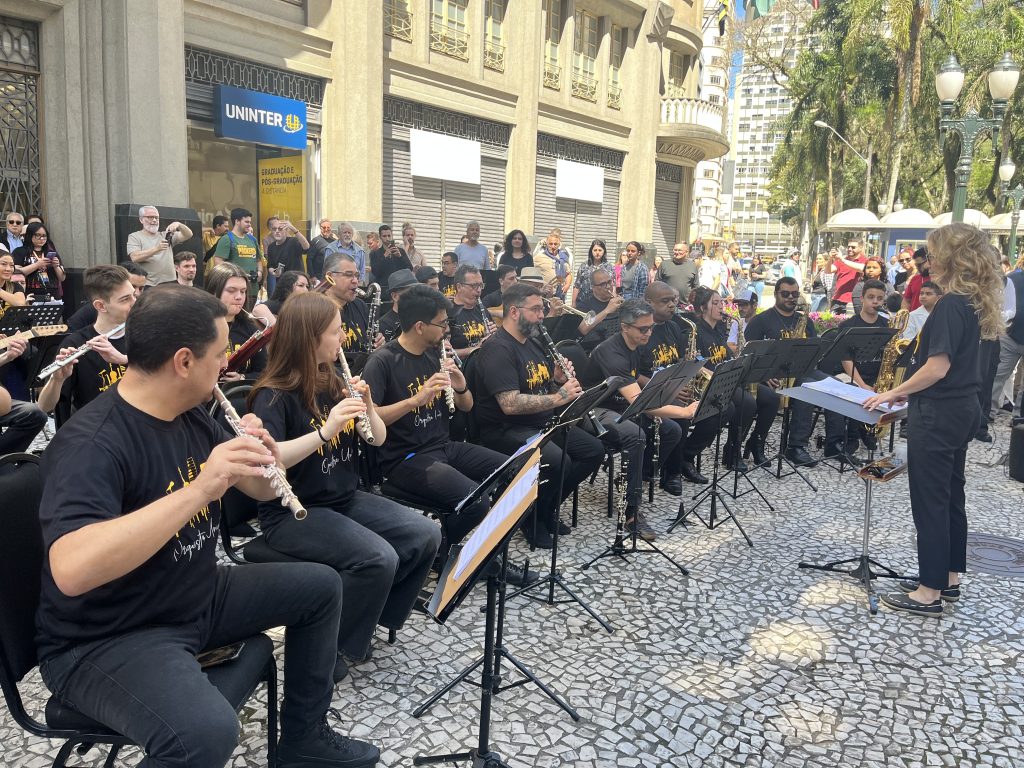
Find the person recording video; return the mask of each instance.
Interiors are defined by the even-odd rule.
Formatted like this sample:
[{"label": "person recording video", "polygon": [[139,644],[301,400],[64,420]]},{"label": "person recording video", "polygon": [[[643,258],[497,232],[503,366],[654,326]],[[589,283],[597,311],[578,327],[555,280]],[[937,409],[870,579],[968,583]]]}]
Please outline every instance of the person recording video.
[{"label": "person recording video", "polygon": [[382,246],[370,252],[370,263],[372,275],[372,281],[385,286],[391,274],[400,269],[407,269],[411,271],[413,267],[405,251],[394,242],[391,227],[387,225],[381,225],[378,230]]}]

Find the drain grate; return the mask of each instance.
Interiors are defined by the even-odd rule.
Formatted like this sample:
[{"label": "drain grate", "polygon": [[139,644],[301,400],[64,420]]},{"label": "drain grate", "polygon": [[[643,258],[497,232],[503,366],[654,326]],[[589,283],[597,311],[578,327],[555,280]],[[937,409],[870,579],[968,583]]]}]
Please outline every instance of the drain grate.
[{"label": "drain grate", "polygon": [[1024,541],[1016,539],[986,534],[970,533],[967,538],[967,561],[969,569],[1000,576],[1024,578]]}]

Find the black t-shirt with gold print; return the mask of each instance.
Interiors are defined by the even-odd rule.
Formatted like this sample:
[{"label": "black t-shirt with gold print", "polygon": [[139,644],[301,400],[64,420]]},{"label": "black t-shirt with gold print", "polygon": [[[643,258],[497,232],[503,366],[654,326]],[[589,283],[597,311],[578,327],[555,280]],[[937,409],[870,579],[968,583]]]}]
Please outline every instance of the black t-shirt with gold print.
[{"label": "black t-shirt with gold print", "polygon": [[713,326],[700,317],[696,322],[697,332],[697,348],[699,353],[704,359],[704,367],[712,371],[719,363],[727,361],[733,357],[732,353],[727,344],[729,333],[729,326],[727,322],[723,321],[717,323]]},{"label": "black t-shirt with gold print", "polygon": [[641,348],[641,363],[639,373],[650,378],[654,371],[660,368],[669,366],[683,359],[688,348],[690,329],[670,320],[663,323],[654,323],[651,336],[647,344]]},{"label": "black t-shirt with gold print", "polygon": [[474,383],[475,412],[482,428],[507,425],[526,426],[541,429],[548,421],[553,411],[547,410],[535,414],[505,415],[495,397],[499,393],[513,391],[533,395],[546,395],[553,391],[553,366],[538,341],[532,338],[520,343],[503,328],[499,329],[475,354],[472,363],[475,372]]},{"label": "black t-shirt with gold print", "polygon": [[464,349],[478,345],[486,338],[487,328],[484,317],[478,305],[470,308],[455,305],[449,313],[449,317],[451,332],[451,343],[454,349]]},{"label": "black t-shirt with gold print", "polygon": [[[81,408],[104,392],[123,377],[127,366],[107,362],[96,351],[88,351],[74,363],[71,374],[62,386],[61,399],[69,401],[73,409]],[[99,335],[94,326],[89,327],[68,335],[62,344],[63,347],[72,347],[77,348]],[[126,354],[126,337],[122,335],[117,338],[109,338],[111,345],[122,354]]]}]

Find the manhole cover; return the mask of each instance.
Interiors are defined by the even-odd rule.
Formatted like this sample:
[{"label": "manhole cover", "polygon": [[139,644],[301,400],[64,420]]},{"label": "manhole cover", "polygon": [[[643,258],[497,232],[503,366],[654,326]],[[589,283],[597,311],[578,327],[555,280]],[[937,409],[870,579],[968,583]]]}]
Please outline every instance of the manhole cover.
[{"label": "manhole cover", "polygon": [[1001,576],[1024,578],[1024,541],[987,534],[972,534],[967,536],[967,561],[970,569]]}]

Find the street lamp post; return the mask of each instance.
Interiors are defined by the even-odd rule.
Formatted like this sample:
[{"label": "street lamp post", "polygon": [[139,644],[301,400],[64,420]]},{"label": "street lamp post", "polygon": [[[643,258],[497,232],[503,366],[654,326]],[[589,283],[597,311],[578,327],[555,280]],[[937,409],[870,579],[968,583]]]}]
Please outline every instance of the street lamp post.
[{"label": "street lamp post", "polygon": [[1011,205],[1011,223],[1008,247],[1008,259],[1011,265],[1016,265],[1016,250],[1017,230],[1022,204],[1024,200],[1024,188],[1019,184],[1013,189],[1009,189],[1009,184],[1015,172],[1016,167],[1011,158],[1007,157],[1001,164],[999,168],[999,174],[1001,181],[1001,194]]},{"label": "street lamp post", "polygon": [[870,203],[870,187],[872,171],[872,141],[869,140],[867,152],[867,158],[860,154],[845,137],[840,134],[836,129],[826,122],[821,120],[815,120],[814,126],[820,128],[829,130],[838,138],[862,161],[866,164],[866,172],[863,207],[868,210]]},{"label": "street lamp post", "polygon": [[940,104],[939,140],[942,147],[949,133],[957,134],[961,140],[961,148],[955,172],[955,186],[953,198],[952,222],[962,222],[966,205],[967,187],[973,162],[976,142],[985,135],[990,135],[994,144],[998,141],[999,133],[1008,102],[1015,90],[1019,79],[1020,68],[1007,52],[988,75],[988,86],[992,102],[992,118],[982,118],[976,109],[971,109],[962,117],[953,117],[953,111],[964,82],[964,72],[954,56],[950,55],[940,68],[935,77],[935,85]]}]

